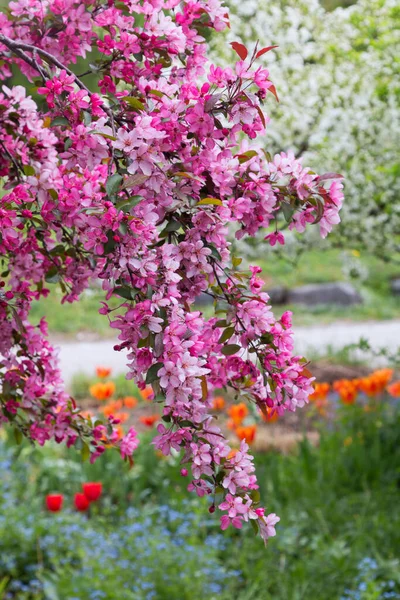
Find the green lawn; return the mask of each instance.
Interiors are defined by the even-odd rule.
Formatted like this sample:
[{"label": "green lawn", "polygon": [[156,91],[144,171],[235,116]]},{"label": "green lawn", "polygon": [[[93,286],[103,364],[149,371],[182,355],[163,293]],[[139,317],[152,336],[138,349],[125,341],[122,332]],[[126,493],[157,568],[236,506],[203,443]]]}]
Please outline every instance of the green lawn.
[{"label": "green lawn", "polygon": [[[386,263],[373,256],[366,254],[355,258],[366,271],[367,275],[363,282],[352,281],[353,285],[359,290],[364,300],[363,304],[349,307],[341,307],[321,305],[313,307],[307,307],[299,305],[284,307],[276,307],[276,313],[282,310],[289,309],[293,311],[295,324],[302,325],[309,325],[321,323],[327,323],[337,320],[350,320],[354,321],[371,320],[382,320],[400,318],[400,298],[393,295],[390,289],[391,278],[400,277],[400,266],[394,262]],[[341,250],[332,250],[323,251],[315,250],[306,252],[295,261],[290,261],[271,252],[266,259],[256,261],[263,269],[263,277],[266,281],[267,287],[282,286],[290,288],[307,284],[327,283],[346,280],[342,269],[343,259]]]},{"label": "green lawn", "polygon": [[[400,274],[400,267],[393,263],[384,263],[374,257],[366,255],[360,258],[360,262],[368,269],[368,277],[362,284],[353,284],[359,289],[364,299],[364,304],[347,308],[327,306],[306,307],[299,305],[284,307],[276,306],[275,311],[276,315],[287,309],[293,310],[295,325],[311,325],[321,323],[327,323],[337,320],[380,320],[400,318],[400,298],[392,295],[390,291],[390,279]],[[72,336],[79,332],[95,334],[102,337],[115,335],[109,326],[107,317],[97,314],[103,297],[101,291],[93,290],[83,295],[79,303],[61,305],[61,296],[56,287],[52,286],[50,297],[33,303],[32,320],[36,323],[43,315],[47,317],[50,333],[54,335]],[[267,287],[280,286],[293,287],[309,283],[323,283],[343,280],[341,252],[336,250],[327,251],[310,251],[301,256],[295,264],[270,253],[269,258],[250,262],[261,264]],[[204,312],[212,314],[208,306]]]},{"label": "green lawn", "polygon": [[83,294],[79,302],[61,304],[62,295],[53,284],[51,293],[47,298],[34,302],[32,306],[31,317],[32,322],[38,322],[42,317],[46,317],[49,327],[50,334],[59,334],[65,336],[74,335],[79,332],[86,333],[94,333],[101,337],[110,336],[115,336],[115,332],[110,328],[107,316],[101,315],[98,312],[101,306],[100,302],[104,299],[104,295],[99,291],[95,290],[91,290],[87,293]]}]

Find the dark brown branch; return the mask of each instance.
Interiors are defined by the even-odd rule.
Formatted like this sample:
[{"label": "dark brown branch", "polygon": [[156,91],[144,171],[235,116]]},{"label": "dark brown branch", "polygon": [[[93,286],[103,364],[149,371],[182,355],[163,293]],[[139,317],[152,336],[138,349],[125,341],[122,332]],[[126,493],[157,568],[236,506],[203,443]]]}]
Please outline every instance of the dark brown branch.
[{"label": "dark brown branch", "polygon": [[[0,43],[4,45],[17,56],[23,60],[33,68],[40,73],[41,76],[44,77],[43,72],[39,64],[34,59],[27,55],[25,51],[32,52],[34,56],[36,54],[47,60],[50,63],[65,71],[65,72],[74,77],[75,82],[80,89],[85,90],[90,97],[92,93],[86,85],[67,67],[51,54],[44,50],[35,46],[21,42],[17,42],[1,34],[0,35]],[[111,110],[103,103],[101,105],[105,113],[109,116],[112,126],[114,122],[114,116]]]}]

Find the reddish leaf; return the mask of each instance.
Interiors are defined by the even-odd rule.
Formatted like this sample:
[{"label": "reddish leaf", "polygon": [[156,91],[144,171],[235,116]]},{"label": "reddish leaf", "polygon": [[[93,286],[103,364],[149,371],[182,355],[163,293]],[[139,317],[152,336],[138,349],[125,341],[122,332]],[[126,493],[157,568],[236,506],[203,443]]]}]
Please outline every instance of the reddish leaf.
[{"label": "reddish leaf", "polygon": [[303,368],[302,372],[301,370],[301,375],[309,379],[313,377],[312,373],[307,368]]},{"label": "reddish leaf", "polygon": [[204,375],[201,378],[201,384],[202,396],[202,400],[205,401],[207,399],[208,395],[208,388],[207,381]]},{"label": "reddish leaf", "polygon": [[343,175],[337,173],[329,172],[318,177],[318,182],[327,180],[336,179],[343,179]]},{"label": "reddish leaf", "polygon": [[256,58],[258,58],[260,57],[271,50],[278,47],[277,45],[273,45],[273,46],[266,47],[258,51],[256,55]]},{"label": "reddish leaf", "polygon": [[275,97],[277,101],[278,103],[279,101],[279,97],[278,97],[276,89],[274,85],[272,85],[268,88],[268,92],[269,90]]},{"label": "reddish leaf", "polygon": [[265,117],[260,107],[258,106],[256,106],[256,108],[259,114],[261,120],[265,129],[266,126],[266,122]]},{"label": "reddish leaf", "polygon": [[248,54],[248,52],[245,46],[244,45],[237,42],[232,42],[231,45],[232,47],[242,60],[245,60]]}]

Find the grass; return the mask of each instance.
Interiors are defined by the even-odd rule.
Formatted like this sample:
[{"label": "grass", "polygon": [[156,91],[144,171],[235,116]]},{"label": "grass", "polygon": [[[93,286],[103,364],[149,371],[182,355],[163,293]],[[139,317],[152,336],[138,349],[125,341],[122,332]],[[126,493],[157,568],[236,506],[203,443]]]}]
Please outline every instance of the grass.
[{"label": "grass", "polygon": [[[319,305],[312,307],[299,305],[276,307],[276,313],[285,310],[291,310],[294,315],[294,324],[305,326],[330,323],[336,320],[366,321],[371,320],[386,320],[400,318],[400,301],[398,297],[393,296],[390,287],[390,280],[400,275],[400,268],[394,263],[386,263],[371,255],[365,254],[358,258],[361,267],[367,271],[367,277],[363,283],[358,282],[353,284],[359,291],[363,299],[363,304],[347,307],[324,305]],[[324,251],[315,250],[306,252],[293,262],[281,257],[275,253],[270,253],[267,258],[256,261],[263,269],[263,276],[268,287],[282,286],[290,288],[308,284],[319,284],[345,280],[342,266],[343,262],[342,251],[333,249]]]},{"label": "grass", "polygon": [[[305,326],[330,323],[336,320],[362,321],[375,320],[386,320],[400,318],[400,300],[390,293],[390,279],[399,275],[400,270],[394,263],[385,263],[370,255],[360,256],[360,262],[368,271],[368,277],[362,285],[356,285],[364,299],[364,304],[348,307],[342,307],[322,305],[311,307],[297,305],[274,308],[277,315],[287,309],[293,312],[295,325]],[[79,332],[94,334],[100,337],[113,336],[114,332],[110,328],[106,317],[98,314],[100,303],[103,298],[101,291],[91,290],[85,293],[78,303],[61,305],[61,295],[54,285],[50,296],[32,304],[32,320],[36,323],[43,315],[47,317],[50,333],[54,335],[73,336]],[[294,287],[310,283],[324,283],[344,280],[341,252],[336,250],[322,251],[313,250],[304,254],[294,263],[280,257],[275,253],[269,253],[268,258],[252,261],[260,264],[267,287],[281,286]],[[206,307],[205,314],[210,313],[210,307]]]},{"label": "grass", "polygon": [[110,328],[107,317],[98,313],[99,308],[101,307],[100,303],[104,298],[100,291],[94,290],[90,290],[82,295],[80,301],[72,304],[61,304],[62,295],[54,286],[49,296],[32,303],[31,318],[32,322],[38,322],[42,317],[46,317],[49,327],[50,334],[60,334],[64,336],[75,335],[79,332],[86,333],[94,333],[102,337],[111,336],[115,337],[115,333]]},{"label": "grass", "polygon": [[371,321],[390,320],[400,318],[400,302],[393,298],[377,294],[370,298],[362,304],[358,306],[343,307],[324,305],[318,305],[314,307],[309,307],[301,305],[287,305],[275,307],[274,311],[276,315],[287,310],[293,311],[293,323],[298,326],[312,326],[332,323],[336,321],[347,321],[356,322]]},{"label": "grass", "polygon": [[[343,251],[334,249],[324,250],[315,249],[305,252],[292,262],[285,258],[279,256],[278,252],[269,252],[266,258],[261,257],[255,262],[263,268],[263,276],[269,286],[274,286],[280,285],[288,287],[314,283],[328,283],[334,281],[340,281],[345,279],[343,272]],[[362,254],[364,255],[351,257],[359,261],[363,268],[367,269],[368,275],[365,283],[366,287],[380,294],[387,294],[389,290],[390,279],[400,275],[400,266],[392,262],[386,263],[370,254]]]}]

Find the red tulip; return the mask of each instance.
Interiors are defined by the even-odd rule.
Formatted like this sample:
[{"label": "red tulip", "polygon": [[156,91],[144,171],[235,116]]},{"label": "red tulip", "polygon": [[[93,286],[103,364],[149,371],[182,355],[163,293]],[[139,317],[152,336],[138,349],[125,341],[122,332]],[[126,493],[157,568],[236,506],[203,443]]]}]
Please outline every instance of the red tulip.
[{"label": "red tulip", "polygon": [[63,495],[59,494],[50,494],[46,496],[46,505],[48,510],[52,512],[57,512],[61,510],[63,502]]},{"label": "red tulip", "polygon": [[87,498],[84,493],[76,493],[74,499],[75,508],[79,511],[83,511],[82,512],[87,510],[90,504],[89,500]]},{"label": "red tulip", "polygon": [[87,483],[84,483],[82,487],[83,487],[83,492],[86,497],[90,502],[95,501],[101,496],[102,490],[102,483],[98,482],[91,482]]}]

